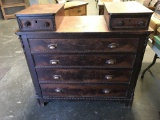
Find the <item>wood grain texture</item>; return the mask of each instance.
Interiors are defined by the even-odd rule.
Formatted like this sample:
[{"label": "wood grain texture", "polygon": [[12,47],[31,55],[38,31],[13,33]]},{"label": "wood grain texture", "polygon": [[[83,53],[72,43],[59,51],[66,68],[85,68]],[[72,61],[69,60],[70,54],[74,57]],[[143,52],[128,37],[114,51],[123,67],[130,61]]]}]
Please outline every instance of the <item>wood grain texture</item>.
[{"label": "wood grain texture", "polygon": [[[149,9],[140,4],[140,3],[134,1],[132,2],[108,2],[104,3],[105,7],[104,12],[104,16],[109,29],[112,30],[131,30],[135,29],[137,30],[139,29],[143,30],[147,30],[149,25],[151,15],[154,12]],[[133,5],[134,7],[134,8],[132,7]],[[135,8],[137,9],[134,9]]]},{"label": "wood grain texture", "polygon": [[[90,68],[94,67],[94,68],[98,67],[103,68],[132,68],[134,62],[135,56],[136,55],[125,55],[121,54],[117,55],[87,55],[83,54],[79,55],[62,55],[44,54],[36,54],[32,57],[34,57],[35,65],[37,67],[62,67],[76,68],[80,67],[85,68]],[[52,61],[57,61],[57,63],[56,64],[52,64]],[[106,62],[109,61],[113,62],[112,64]]]},{"label": "wood grain texture", "polygon": [[135,1],[130,1],[128,2],[105,2],[104,4],[107,9],[108,13],[111,14],[123,14],[128,13],[130,14],[137,13],[135,14],[144,13],[142,14],[147,13],[153,13],[153,11],[147,8],[141,4]]},{"label": "wood grain texture", "polygon": [[16,13],[16,16],[27,16],[25,15],[30,16],[41,16],[44,15],[42,16],[46,15],[44,16],[49,15],[55,15],[60,9],[61,8],[65,5],[63,4],[35,4],[21,11]]},{"label": "wood grain texture", "polygon": [[[86,97],[111,97],[109,98],[114,97],[112,98],[117,97],[124,97],[126,96],[127,86],[128,85],[84,85],[74,84],[70,85],[62,84],[41,84],[41,87],[43,96],[47,96],[60,97],[83,97],[81,96]],[[104,94],[104,90],[108,90],[110,92],[108,93]],[[60,92],[56,92],[56,89],[60,89],[61,90]]]},{"label": "wood grain texture", "polygon": [[[81,39],[29,39],[30,46],[31,48],[31,52],[34,53],[46,52],[47,53],[72,53],[79,52],[92,53],[96,52],[100,53],[119,52],[136,53],[137,48],[139,40],[138,38],[101,38],[85,39],[79,38]],[[50,45],[55,47],[54,49],[50,49]]]},{"label": "wood grain texture", "polygon": [[[134,96],[134,92],[136,84],[141,67],[144,53],[147,42],[147,36],[151,33],[152,29],[141,30],[143,29],[119,30],[110,30],[107,28],[107,24],[103,16],[65,16],[56,31],[21,31],[16,33],[22,38],[22,44],[33,81],[36,91],[38,100],[41,105],[45,105],[43,103],[51,99],[73,99],[78,100],[82,99],[97,100],[110,100],[114,101],[125,102],[125,105],[130,107],[132,103]],[[142,14],[135,13],[139,15],[138,17],[133,15],[127,14],[124,15],[125,19],[132,18],[136,21],[144,17]],[[47,18],[43,11],[42,14],[38,13],[33,17],[41,16]],[[22,13],[22,16],[17,17],[24,17]],[[31,14],[27,15],[30,17]]]},{"label": "wood grain texture", "polygon": [[[46,68],[44,69],[36,69],[38,77],[40,83],[96,83],[128,83],[130,79],[131,73],[131,71],[129,70],[109,70],[105,69],[101,70],[87,69],[61,69],[57,68],[57,69]],[[59,78],[57,79],[55,79],[55,76],[59,76]],[[107,76],[112,76],[109,78],[107,78]]]},{"label": "wood grain texture", "polygon": [[[60,4],[55,5],[51,4],[37,4],[39,5],[34,5],[29,7],[26,9],[16,13],[16,15],[19,25],[19,29],[22,31],[56,31],[61,23],[64,17],[64,9],[63,4],[58,5]],[[43,14],[38,13],[41,11],[43,11]]]}]

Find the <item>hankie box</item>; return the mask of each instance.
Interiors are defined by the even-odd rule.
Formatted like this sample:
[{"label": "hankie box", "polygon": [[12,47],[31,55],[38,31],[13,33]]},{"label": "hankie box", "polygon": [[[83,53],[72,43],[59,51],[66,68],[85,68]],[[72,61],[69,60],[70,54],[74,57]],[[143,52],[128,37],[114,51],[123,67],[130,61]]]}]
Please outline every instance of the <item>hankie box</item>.
[{"label": "hankie box", "polygon": [[104,12],[104,16],[107,23],[109,29],[112,30],[129,30],[136,29],[147,30],[149,25],[151,14],[152,16],[153,11],[149,9],[137,2],[133,1],[131,3],[131,1],[129,2],[108,2],[104,3],[105,7]]},{"label": "hankie box", "polygon": [[64,16],[64,4],[36,4],[28,8],[16,13],[17,20],[19,24],[19,29],[22,31],[56,31],[57,27],[58,28],[62,21]]}]

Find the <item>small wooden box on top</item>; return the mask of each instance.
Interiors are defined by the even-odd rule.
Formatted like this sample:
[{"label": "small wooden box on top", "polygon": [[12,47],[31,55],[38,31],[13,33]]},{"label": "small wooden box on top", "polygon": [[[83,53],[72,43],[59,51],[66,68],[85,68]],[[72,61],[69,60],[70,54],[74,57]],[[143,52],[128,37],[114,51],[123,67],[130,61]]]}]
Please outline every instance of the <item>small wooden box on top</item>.
[{"label": "small wooden box on top", "polygon": [[21,31],[56,31],[56,30],[61,23],[63,19],[64,15],[64,4],[36,4],[26,9],[16,13],[17,20],[19,24],[19,27]]},{"label": "small wooden box on top", "polygon": [[146,30],[148,29],[149,21],[150,23],[150,18],[153,12],[153,11],[149,9],[137,2],[133,1],[131,2],[108,2],[104,3],[105,7],[104,12],[104,16],[107,23],[109,29],[112,30],[131,30],[135,29]]}]

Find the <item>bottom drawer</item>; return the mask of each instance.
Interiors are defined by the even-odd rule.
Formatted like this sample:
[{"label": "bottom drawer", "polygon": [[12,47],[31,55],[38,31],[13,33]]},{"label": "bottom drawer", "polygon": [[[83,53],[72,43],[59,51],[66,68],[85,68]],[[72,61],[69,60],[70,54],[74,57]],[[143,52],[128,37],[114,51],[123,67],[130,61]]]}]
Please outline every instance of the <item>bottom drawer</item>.
[{"label": "bottom drawer", "polygon": [[41,86],[43,96],[60,97],[125,97],[126,95],[127,89],[127,85],[96,85],[98,84],[90,85],[86,84],[82,85],[78,84],[43,84],[39,85]]}]

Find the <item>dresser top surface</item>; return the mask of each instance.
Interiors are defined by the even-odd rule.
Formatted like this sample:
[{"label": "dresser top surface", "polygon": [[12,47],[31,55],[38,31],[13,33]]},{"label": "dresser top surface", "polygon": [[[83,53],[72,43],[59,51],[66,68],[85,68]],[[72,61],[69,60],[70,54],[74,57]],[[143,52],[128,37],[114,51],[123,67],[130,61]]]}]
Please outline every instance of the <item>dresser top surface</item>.
[{"label": "dresser top surface", "polygon": [[[85,32],[83,33],[88,32],[137,32],[138,30],[120,30],[121,31],[116,30],[112,31],[108,29],[106,22],[104,18],[104,16],[100,16],[99,15],[95,16],[65,16],[62,22],[56,32]],[[138,31],[151,31],[150,29],[148,30],[140,30]]]},{"label": "dresser top surface", "polygon": [[103,16],[65,16],[61,24],[57,30],[57,32],[107,32],[108,30],[107,25]]},{"label": "dresser top surface", "polygon": [[153,11],[147,8],[141,4],[137,2],[133,1],[128,1],[130,2],[108,2],[104,3],[105,6],[109,14],[113,14],[117,13],[118,14],[133,13],[153,13]]},{"label": "dresser top surface", "polygon": [[64,5],[65,4],[37,4],[33,5],[23,10],[21,10],[21,11],[16,13],[16,16],[26,16],[24,15],[29,16],[33,16],[42,15],[40,16],[45,15],[53,15],[57,13]]}]

